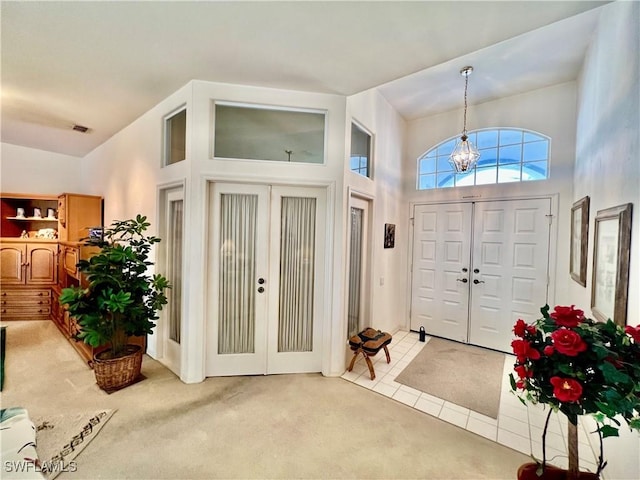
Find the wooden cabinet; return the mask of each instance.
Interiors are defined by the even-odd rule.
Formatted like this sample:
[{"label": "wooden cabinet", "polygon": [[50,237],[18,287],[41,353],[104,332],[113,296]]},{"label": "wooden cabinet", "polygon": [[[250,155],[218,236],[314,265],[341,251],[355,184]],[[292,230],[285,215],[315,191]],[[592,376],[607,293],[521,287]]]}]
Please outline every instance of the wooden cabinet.
[{"label": "wooden cabinet", "polygon": [[57,283],[57,260],[58,244],[54,241],[23,240],[25,241],[3,240],[0,244],[0,281],[3,287],[21,285],[51,285]]},{"label": "wooden cabinet", "polygon": [[0,311],[3,320],[45,320],[49,319],[51,312],[51,305],[52,301],[50,288],[43,288],[41,289],[4,289],[0,291]]},{"label": "wooden cabinet", "polygon": [[83,254],[83,247],[78,243],[89,234],[89,227],[102,226],[102,197],[71,193],[55,195],[0,193],[0,276],[0,316],[1,320],[53,319],[69,337],[70,321],[58,302],[61,289],[75,282],[78,275],[76,264]]},{"label": "wooden cabinet", "polygon": [[80,241],[89,236],[89,228],[102,226],[102,197],[78,194],[64,193],[59,196],[57,204],[58,214],[58,236],[61,241],[75,242]]},{"label": "wooden cabinet", "polygon": [[8,241],[4,240],[0,245],[1,272],[0,279],[2,283],[0,293],[0,313],[3,320],[41,320],[50,318],[52,301],[51,288],[57,281],[58,275],[57,266],[58,246],[56,241],[40,241],[36,240]]},{"label": "wooden cabinet", "polygon": [[93,357],[94,349],[76,337],[81,330],[75,319],[70,317],[69,313],[64,307],[60,305],[58,300],[63,288],[71,286],[79,286],[86,285],[85,280],[77,267],[78,260],[87,260],[94,254],[98,252],[100,248],[96,246],[88,246],[80,242],[68,242],[62,241],[58,243],[60,248],[59,271],[59,280],[57,285],[52,289],[54,301],[54,306],[52,312],[52,318],[58,327],[69,340],[70,343],[87,363],[91,364]]},{"label": "wooden cabinet", "polygon": [[11,285],[24,285],[24,270],[23,266],[24,246],[20,243],[13,243],[7,244],[3,243],[0,247],[0,285],[4,286]]}]

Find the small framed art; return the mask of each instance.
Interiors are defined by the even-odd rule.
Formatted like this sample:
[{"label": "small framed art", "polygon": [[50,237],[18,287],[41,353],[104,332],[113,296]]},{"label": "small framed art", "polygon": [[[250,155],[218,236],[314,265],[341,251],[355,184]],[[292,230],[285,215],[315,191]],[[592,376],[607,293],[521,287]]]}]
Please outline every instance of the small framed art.
[{"label": "small framed art", "polygon": [[586,287],[588,234],[589,224],[589,208],[590,200],[588,196],[585,197],[575,202],[572,207],[571,212],[571,232],[570,255],[570,272],[571,278],[582,286]]},{"label": "small framed art", "polygon": [[395,224],[385,224],[384,237],[384,248],[394,248],[395,242]]}]

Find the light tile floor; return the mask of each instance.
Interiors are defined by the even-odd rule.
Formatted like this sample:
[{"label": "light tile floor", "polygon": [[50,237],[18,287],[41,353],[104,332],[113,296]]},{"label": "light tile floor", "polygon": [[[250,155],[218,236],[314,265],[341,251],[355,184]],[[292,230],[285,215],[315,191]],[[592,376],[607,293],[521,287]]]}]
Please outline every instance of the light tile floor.
[{"label": "light tile floor", "polygon": [[[512,372],[514,363],[514,356],[505,354],[504,371],[498,418],[492,418],[396,382],[396,378],[424,347],[430,338],[423,342],[419,342],[419,335],[414,332],[398,331],[393,334],[393,339],[389,347],[391,361],[388,365],[383,351],[372,358],[376,376],[373,381],[361,354],[351,372],[346,372],[341,378],[391,398],[430,415],[528,455],[533,454],[537,459],[542,459],[542,434],[548,411],[541,406],[523,405],[511,391],[508,374]],[[547,432],[546,445],[548,462],[567,469],[566,440],[567,421],[565,415],[552,413]],[[599,448],[597,436],[589,436],[584,425],[579,428],[579,460],[581,470],[596,472],[597,458],[595,447]]]}]

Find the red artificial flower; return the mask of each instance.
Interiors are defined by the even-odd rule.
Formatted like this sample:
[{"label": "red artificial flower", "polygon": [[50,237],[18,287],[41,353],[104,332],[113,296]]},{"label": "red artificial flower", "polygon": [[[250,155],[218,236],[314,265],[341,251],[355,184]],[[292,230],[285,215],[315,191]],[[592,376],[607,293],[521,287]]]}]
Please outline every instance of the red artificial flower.
[{"label": "red artificial flower", "polygon": [[527,378],[531,378],[533,376],[533,372],[532,371],[527,369],[524,365],[516,365],[514,368],[515,371],[521,379]]},{"label": "red artificial flower", "polygon": [[519,389],[524,389],[525,387],[525,382],[521,380],[520,380],[516,382],[516,388]]},{"label": "red artificial flower", "polygon": [[639,325],[635,327],[631,326],[626,326],[625,329],[625,333],[629,335],[634,339],[635,343],[640,343],[640,325]]},{"label": "red artificial flower", "polygon": [[522,319],[518,319],[515,325],[514,326],[513,331],[516,336],[522,338],[524,338],[526,330],[527,324]]},{"label": "red artificial flower", "polygon": [[514,326],[513,331],[517,337],[524,338],[526,333],[534,336],[537,332],[536,326],[527,324],[524,320],[518,319]]},{"label": "red artificial flower", "polygon": [[578,402],[582,395],[583,389],[581,384],[576,380],[569,378],[563,378],[555,376],[550,379],[550,382],[554,388],[553,394],[560,402],[567,403]]},{"label": "red artificial flower", "polygon": [[569,307],[565,306],[556,306],[554,310],[550,315],[551,318],[554,319],[557,325],[562,326],[569,328],[577,326],[584,318],[584,313],[582,310],[574,309],[574,304]]},{"label": "red artificial flower", "polygon": [[556,351],[567,356],[576,356],[581,352],[587,350],[587,345],[583,340],[579,334],[571,330],[565,329],[560,329],[551,333],[551,337]]},{"label": "red artificial flower", "polygon": [[549,356],[551,356],[555,351],[555,349],[553,345],[547,345],[543,350],[544,355]]},{"label": "red artificial flower", "polygon": [[531,346],[530,341],[519,339],[517,339],[512,341],[511,345],[514,353],[517,357],[518,361],[522,363],[528,359],[536,360],[540,358],[540,352]]}]

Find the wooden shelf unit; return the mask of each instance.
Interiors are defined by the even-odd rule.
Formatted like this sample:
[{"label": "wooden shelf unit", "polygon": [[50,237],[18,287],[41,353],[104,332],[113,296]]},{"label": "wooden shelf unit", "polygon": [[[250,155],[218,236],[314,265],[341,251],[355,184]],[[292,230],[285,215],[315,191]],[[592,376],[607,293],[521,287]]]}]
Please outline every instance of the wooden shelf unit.
[{"label": "wooden shelf unit", "polygon": [[[5,320],[53,320],[60,330],[86,361],[90,362],[93,356],[93,349],[74,337],[79,328],[59,302],[59,297],[63,288],[72,285],[79,285],[81,281],[76,265],[81,258],[87,258],[92,254],[91,247],[85,247],[80,241],[88,236],[89,228],[103,225],[103,199],[98,196],[70,193],[55,195],[0,193],[0,319]],[[35,238],[39,229],[55,229],[57,238],[51,239]],[[43,218],[34,217],[34,210],[38,208]],[[54,218],[47,218],[48,209],[52,209]],[[24,210],[24,217],[17,215],[19,208]],[[29,238],[20,238],[25,230]]]},{"label": "wooden shelf unit", "polygon": [[[50,219],[46,217],[48,209],[53,209],[56,213],[58,206],[58,196],[11,193],[2,193],[0,196],[0,236],[6,238],[20,237],[23,231],[27,232],[31,238],[34,238],[38,230],[46,228],[54,228],[57,232],[58,228],[58,218]],[[17,217],[18,208],[24,209],[24,217]],[[36,208],[40,209],[41,214],[40,218],[34,216],[34,211]]]}]

